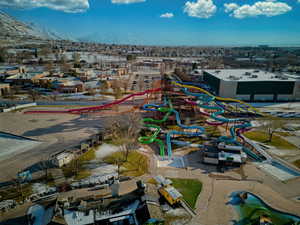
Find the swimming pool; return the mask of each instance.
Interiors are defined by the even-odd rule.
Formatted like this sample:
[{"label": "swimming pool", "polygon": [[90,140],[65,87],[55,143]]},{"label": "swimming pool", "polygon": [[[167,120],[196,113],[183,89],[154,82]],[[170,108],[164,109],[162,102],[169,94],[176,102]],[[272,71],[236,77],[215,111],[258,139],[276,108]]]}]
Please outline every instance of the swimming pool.
[{"label": "swimming pool", "polygon": [[[230,196],[230,200],[227,204],[232,205],[237,212],[239,216],[239,220],[234,222],[235,225],[249,225],[260,224],[259,221],[261,217],[267,217],[273,222],[268,224],[281,225],[300,225],[300,217],[286,212],[282,212],[273,208],[267,204],[259,197],[251,193],[243,191],[233,192]],[[246,198],[242,199],[243,194]]]}]

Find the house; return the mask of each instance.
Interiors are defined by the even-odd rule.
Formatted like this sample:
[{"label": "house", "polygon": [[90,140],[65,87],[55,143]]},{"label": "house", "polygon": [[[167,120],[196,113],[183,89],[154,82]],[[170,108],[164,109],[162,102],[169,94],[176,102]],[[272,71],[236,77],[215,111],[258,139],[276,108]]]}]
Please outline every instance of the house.
[{"label": "house", "polygon": [[18,73],[18,74],[7,77],[5,81],[8,83],[15,85],[20,85],[31,84],[38,83],[38,80],[43,77],[47,76],[49,74],[46,72],[27,72],[25,73]]},{"label": "house", "polygon": [[58,166],[59,167],[64,167],[62,166],[66,165],[72,161],[75,157],[75,155],[73,153],[69,152],[63,152],[58,154],[53,157],[53,161],[54,165]]},{"label": "house", "polygon": [[78,78],[82,81],[85,82],[91,79],[93,72],[92,74],[92,70],[81,69],[77,68],[72,68],[70,71],[74,76]]},{"label": "house", "polygon": [[19,73],[25,73],[25,69],[27,69],[23,66],[0,66],[0,80],[5,80],[7,77],[15,75]]},{"label": "house", "polygon": [[52,83],[54,88],[56,88],[57,91],[63,93],[72,93],[83,92],[85,89],[84,83],[81,81],[75,78],[60,78],[62,79],[58,79]]}]

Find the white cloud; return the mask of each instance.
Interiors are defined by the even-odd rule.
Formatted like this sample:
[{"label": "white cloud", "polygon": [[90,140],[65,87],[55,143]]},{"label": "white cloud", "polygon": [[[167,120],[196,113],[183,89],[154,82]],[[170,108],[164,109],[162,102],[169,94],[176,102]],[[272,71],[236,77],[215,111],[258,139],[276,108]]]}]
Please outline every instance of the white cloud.
[{"label": "white cloud", "polygon": [[212,0],[198,0],[195,2],[186,1],[184,8],[184,12],[188,14],[189,16],[199,18],[208,18],[212,17],[215,13],[217,9],[216,5],[214,4]]},{"label": "white cloud", "polygon": [[13,8],[26,9],[44,7],[52,9],[66,12],[71,13],[77,13],[86,11],[89,7],[89,0],[1,0],[0,3],[0,7],[6,7]]},{"label": "white cloud", "polygon": [[270,17],[279,15],[284,14],[292,10],[292,7],[287,4],[283,2],[278,2],[275,0],[266,0],[264,1],[259,1],[255,3],[252,5],[245,4],[245,5],[240,6],[234,3],[226,4],[224,4],[225,10],[225,12],[230,13],[231,11],[230,15],[236,18],[241,19],[249,17],[265,16]]},{"label": "white cloud", "polygon": [[226,3],[224,4],[225,10],[226,14],[227,13],[231,12],[235,10],[239,7],[236,3]]},{"label": "white cloud", "polygon": [[169,12],[165,13],[159,16],[162,18],[173,18],[174,16],[174,14],[172,13],[167,13]]},{"label": "white cloud", "polygon": [[110,1],[114,4],[128,4],[135,3],[144,2],[147,0],[112,0]]}]

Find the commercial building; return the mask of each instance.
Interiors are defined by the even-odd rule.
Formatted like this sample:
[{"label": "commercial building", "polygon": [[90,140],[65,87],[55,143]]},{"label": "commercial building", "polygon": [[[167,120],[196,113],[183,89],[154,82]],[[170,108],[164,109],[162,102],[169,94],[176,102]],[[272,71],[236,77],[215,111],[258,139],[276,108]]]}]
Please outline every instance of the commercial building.
[{"label": "commercial building", "polygon": [[287,101],[300,100],[300,76],[287,74],[283,73],[273,73],[265,71],[258,70],[244,69],[226,69],[222,70],[203,70],[203,78],[204,82],[211,86],[211,87],[215,92],[218,96],[230,98],[235,98],[247,101]]},{"label": "commercial building", "polygon": [[221,166],[226,165],[233,165],[238,166],[246,162],[247,158],[247,154],[243,152],[243,147],[239,146],[237,146],[225,145],[224,143],[220,143],[216,146],[210,146],[206,145],[203,154],[203,162],[208,164],[221,165]]},{"label": "commercial building", "polygon": [[76,156],[72,153],[70,152],[63,152],[55,156],[53,161],[54,165],[58,166],[60,168],[64,166],[65,165],[69,164],[75,157]]}]

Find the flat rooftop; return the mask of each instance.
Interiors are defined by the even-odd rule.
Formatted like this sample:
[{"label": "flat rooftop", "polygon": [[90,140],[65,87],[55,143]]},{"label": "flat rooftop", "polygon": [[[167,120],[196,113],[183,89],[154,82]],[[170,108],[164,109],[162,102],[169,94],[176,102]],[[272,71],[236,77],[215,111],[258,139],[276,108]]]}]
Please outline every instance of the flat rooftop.
[{"label": "flat rooftop", "polygon": [[215,70],[212,69],[208,70],[204,70],[204,72],[206,72],[222,80],[227,81],[252,82],[250,81],[278,81],[283,82],[300,81],[300,76],[288,74],[289,73],[274,73],[266,71],[261,70],[249,69],[225,69]]}]

